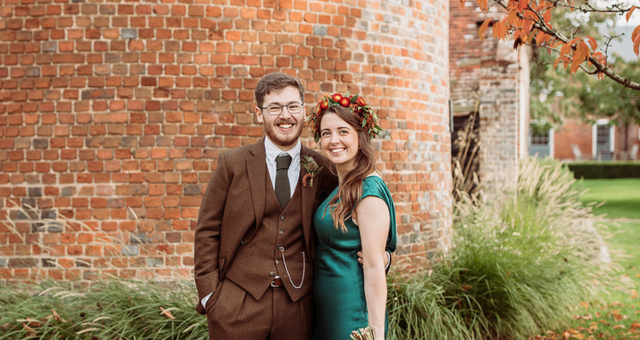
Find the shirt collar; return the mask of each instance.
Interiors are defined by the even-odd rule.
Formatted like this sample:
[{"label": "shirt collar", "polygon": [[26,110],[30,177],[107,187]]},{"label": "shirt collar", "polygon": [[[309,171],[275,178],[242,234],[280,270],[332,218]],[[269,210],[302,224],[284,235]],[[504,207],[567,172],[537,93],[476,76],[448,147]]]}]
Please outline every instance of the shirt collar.
[{"label": "shirt collar", "polygon": [[272,164],[274,163],[277,156],[283,153],[289,154],[292,158],[292,165],[299,163],[301,147],[301,143],[299,139],[296,144],[293,148],[287,151],[283,151],[277,146],[267,137],[265,137],[265,149],[267,161]]}]

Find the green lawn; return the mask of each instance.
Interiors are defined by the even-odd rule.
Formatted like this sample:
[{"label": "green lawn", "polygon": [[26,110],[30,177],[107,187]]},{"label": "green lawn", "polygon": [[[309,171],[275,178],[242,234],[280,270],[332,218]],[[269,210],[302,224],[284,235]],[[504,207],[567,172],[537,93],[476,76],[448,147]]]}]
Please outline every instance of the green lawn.
[{"label": "green lawn", "polygon": [[576,186],[589,190],[581,196],[582,203],[599,202],[607,202],[602,206],[595,209],[594,213],[598,215],[602,214],[606,214],[606,218],[621,218],[640,219],[640,179],[600,179],[596,180],[583,180],[578,182]]},{"label": "green lawn", "polygon": [[[590,190],[581,196],[581,201],[586,204],[593,202],[606,203],[593,211],[598,215],[604,215],[607,219],[606,223],[611,236],[607,241],[614,261],[621,265],[621,274],[623,284],[618,285],[616,289],[594,301],[587,301],[576,308],[576,317],[572,325],[573,329],[586,339],[591,335],[598,339],[640,339],[640,299],[637,292],[640,288],[640,179],[610,179],[606,180],[586,180],[578,182],[576,186]],[[612,220],[617,218],[631,219],[632,221],[617,222]]]}]

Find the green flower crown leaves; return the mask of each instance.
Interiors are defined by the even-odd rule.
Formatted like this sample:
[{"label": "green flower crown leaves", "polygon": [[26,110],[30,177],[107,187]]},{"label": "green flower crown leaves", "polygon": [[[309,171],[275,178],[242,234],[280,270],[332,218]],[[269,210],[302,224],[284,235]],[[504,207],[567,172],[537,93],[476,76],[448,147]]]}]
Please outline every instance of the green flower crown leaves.
[{"label": "green flower crown leaves", "polygon": [[323,112],[333,106],[340,106],[349,108],[351,112],[352,112],[362,119],[362,127],[368,132],[370,139],[381,136],[382,128],[378,125],[379,119],[371,107],[367,105],[363,98],[358,95],[351,95],[349,92],[344,95],[337,93],[331,94],[324,94],[322,99],[318,103],[312,113],[305,120],[309,125],[315,141],[318,142],[320,138],[320,125],[319,127],[320,118]]}]

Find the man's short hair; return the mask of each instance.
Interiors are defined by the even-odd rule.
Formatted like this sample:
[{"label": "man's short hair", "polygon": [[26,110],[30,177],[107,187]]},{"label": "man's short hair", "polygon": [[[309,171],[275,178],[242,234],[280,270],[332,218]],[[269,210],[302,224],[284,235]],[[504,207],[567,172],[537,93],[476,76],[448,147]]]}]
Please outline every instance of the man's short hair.
[{"label": "man's short hair", "polygon": [[274,91],[280,91],[287,87],[293,87],[298,89],[302,101],[304,104],[304,88],[301,82],[295,77],[282,73],[272,73],[263,77],[259,82],[255,90],[255,95],[258,107],[262,109],[264,102],[264,97]]}]

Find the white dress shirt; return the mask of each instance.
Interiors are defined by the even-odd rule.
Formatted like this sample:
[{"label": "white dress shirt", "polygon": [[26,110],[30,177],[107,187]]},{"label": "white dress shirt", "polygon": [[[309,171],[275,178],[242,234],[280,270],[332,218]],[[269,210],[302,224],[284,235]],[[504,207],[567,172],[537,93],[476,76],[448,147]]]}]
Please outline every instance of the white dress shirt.
[{"label": "white dress shirt", "polygon": [[297,143],[292,149],[285,152],[279,148],[267,137],[265,138],[266,164],[274,191],[275,191],[275,181],[277,170],[276,158],[281,154],[287,154],[291,156],[292,160],[288,172],[288,176],[290,184],[290,197],[293,196],[299,177],[301,167],[300,160],[301,143],[299,139]]},{"label": "white dress shirt", "polygon": [[[301,143],[299,139],[297,143],[292,149],[285,152],[279,148],[267,137],[265,137],[266,164],[274,191],[275,191],[275,181],[277,169],[276,161],[276,157],[281,154],[289,154],[292,158],[292,160],[288,172],[288,176],[290,184],[290,197],[292,197],[295,191],[299,177],[301,167],[300,160]],[[213,293],[210,293],[201,300],[202,306],[206,308],[206,304]]]}]

